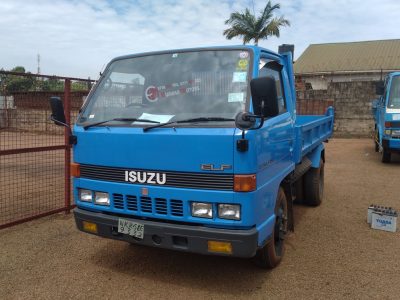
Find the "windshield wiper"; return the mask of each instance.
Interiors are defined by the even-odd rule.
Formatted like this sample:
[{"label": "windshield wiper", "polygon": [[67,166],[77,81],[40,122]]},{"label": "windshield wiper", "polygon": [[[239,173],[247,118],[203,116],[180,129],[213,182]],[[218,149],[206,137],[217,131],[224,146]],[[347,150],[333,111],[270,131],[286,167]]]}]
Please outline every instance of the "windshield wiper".
[{"label": "windshield wiper", "polygon": [[107,120],[106,120],[93,123],[83,126],[83,128],[86,130],[91,127],[96,126],[107,123],[112,121],[129,122],[136,122],[134,121],[149,123],[159,123],[161,122],[146,119],[134,118],[115,118]]},{"label": "windshield wiper", "polygon": [[149,127],[144,127],[143,130],[145,132],[151,129],[161,127],[172,124],[189,123],[201,122],[220,121],[233,121],[235,120],[230,118],[214,117],[197,117],[199,118],[194,118],[181,120],[171,121],[155,125],[147,126]]}]

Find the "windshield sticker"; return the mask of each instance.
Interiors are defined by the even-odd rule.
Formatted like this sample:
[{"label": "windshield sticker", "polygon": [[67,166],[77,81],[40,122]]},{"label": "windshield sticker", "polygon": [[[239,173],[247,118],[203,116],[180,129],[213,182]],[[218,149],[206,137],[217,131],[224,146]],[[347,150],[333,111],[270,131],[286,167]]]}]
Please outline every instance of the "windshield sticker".
[{"label": "windshield sticker", "polygon": [[201,81],[198,77],[197,79],[193,79],[185,81],[173,83],[165,85],[161,85],[157,87],[153,86],[147,87],[145,91],[145,96],[148,101],[152,102],[156,102],[160,98],[167,98],[173,96],[181,95],[190,93],[194,93],[200,91],[200,87],[199,85]]},{"label": "windshield sticker", "polygon": [[248,61],[245,59],[240,59],[237,64],[237,69],[240,70],[246,70],[248,65]]},{"label": "windshield sticker", "polygon": [[229,93],[228,96],[228,102],[243,102],[244,98],[244,93],[242,92],[238,92],[240,93]]},{"label": "windshield sticker", "polygon": [[172,53],[172,58],[177,58],[178,57],[178,53],[174,53],[173,55]]},{"label": "windshield sticker", "polygon": [[247,76],[247,72],[235,72],[234,71],[233,76],[232,82],[246,82]]},{"label": "windshield sticker", "polygon": [[248,57],[248,52],[244,51],[242,52],[240,52],[239,57],[242,59],[244,59]]},{"label": "windshield sticker", "polygon": [[[158,115],[146,113],[144,113],[137,119],[144,119],[162,123],[168,122],[170,120],[175,116],[173,115]],[[145,124],[149,125],[148,124],[150,123],[137,121],[138,122],[133,122],[132,125]]]},{"label": "windshield sticker", "polygon": [[89,114],[89,119],[91,119],[95,117],[95,114],[91,114],[90,116]]},{"label": "windshield sticker", "polygon": [[145,92],[145,96],[148,101],[152,102],[156,102],[158,99],[158,91],[157,87],[153,86],[150,86],[146,88]]}]

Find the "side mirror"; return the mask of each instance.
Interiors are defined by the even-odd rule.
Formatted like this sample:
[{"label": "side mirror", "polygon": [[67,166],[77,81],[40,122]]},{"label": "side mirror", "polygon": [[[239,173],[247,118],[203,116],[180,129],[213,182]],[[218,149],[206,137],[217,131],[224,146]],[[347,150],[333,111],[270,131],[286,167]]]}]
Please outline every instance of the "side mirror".
[{"label": "side mirror", "polygon": [[243,130],[247,130],[253,128],[256,122],[256,117],[247,112],[240,112],[236,115],[235,120],[235,126],[240,129]]},{"label": "side mirror", "polygon": [[383,95],[384,91],[384,83],[381,81],[379,81],[376,85],[376,95]]},{"label": "side mirror", "polygon": [[264,117],[273,117],[279,115],[279,107],[277,94],[276,83],[275,79],[269,76],[265,77],[255,78],[251,80],[250,85],[254,112],[256,115],[260,115]]},{"label": "side mirror", "polygon": [[372,109],[376,109],[379,103],[379,100],[378,99],[374,99],[372,102]]},{"label": "side mirror", "polygon": [[65,117],[63,104],[61,98],[59,97],[51,97],[50,99],[50,103],[52,112],[51,119],[57,125],[62,126],[66,126],[66,121]]}]

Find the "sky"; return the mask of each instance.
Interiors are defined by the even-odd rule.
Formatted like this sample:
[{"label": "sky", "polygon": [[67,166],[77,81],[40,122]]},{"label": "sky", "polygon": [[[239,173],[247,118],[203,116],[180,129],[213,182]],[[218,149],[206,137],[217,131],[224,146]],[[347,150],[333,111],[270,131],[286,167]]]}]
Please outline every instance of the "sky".
[{"label": "sky", "polygon": [[[0,0],[0,67],[9,70],[16,66],[24,66],[27,71],[36,73],[38,65],[36,56],[40,55],[40,70],[43,74],[97,79],[99,73],[113,57],[149,51],[195,47],[242,44],[240,38],[228,40],[221,34],[227,27],[224,22],[233,11],[242,11],[247,7],[258,15],[267,1],[251,0],[79,0]],[[280,38],[271,37],[258,43],[260,46],[276,51],[279,44],[295,44],[295,58],[299,57],[309,44],[389,39],[400,39],[399,0],[302,0],[279,0],[271,3],[280,3],[281,7],[276,16],[282,15],[291,22],[291,26],[282,28]]]}]

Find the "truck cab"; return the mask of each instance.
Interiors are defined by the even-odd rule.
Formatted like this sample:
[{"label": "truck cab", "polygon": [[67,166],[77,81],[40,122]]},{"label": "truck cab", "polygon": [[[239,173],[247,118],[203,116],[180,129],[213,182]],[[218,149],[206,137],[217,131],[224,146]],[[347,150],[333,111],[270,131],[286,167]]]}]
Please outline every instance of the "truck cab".
[{"label": "truck cab", "polygon": [[383,82],[378,83],[377,88],[378,99],[374,100],[372,106],[375,125],[375,151],[380,152],[382,162],[387,163],[391,162],[391,154],[394,152],[400,152],[400,72],[388,73]]},{"label": "truck cab", "polygon": [[[297,197],[312,205],[320,205],[323,195],[324,142],[331,136],[333,125],[333,110],[329,109],[325,116],[297,116],[291,52],[278,54],[256,46],[234,46],[175,50],[124,56],[111,61],[89,95],[74,126],[73,192],[76,205],[74,212],[76,224],[79,230],[104,237],[144,245],[198,253],[253,258],[262,266],[271,268],[278,265],[284,253],[284,237],[293,227],[292,201]],[[62,105],[59,99],[52,99],[53,119],[59,125],[63,124]]]}]

